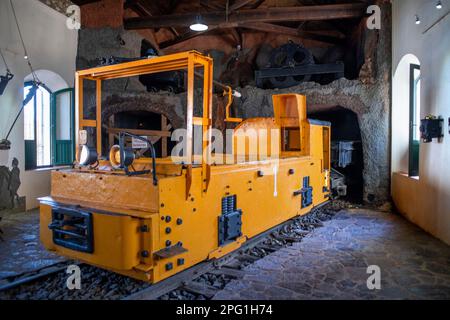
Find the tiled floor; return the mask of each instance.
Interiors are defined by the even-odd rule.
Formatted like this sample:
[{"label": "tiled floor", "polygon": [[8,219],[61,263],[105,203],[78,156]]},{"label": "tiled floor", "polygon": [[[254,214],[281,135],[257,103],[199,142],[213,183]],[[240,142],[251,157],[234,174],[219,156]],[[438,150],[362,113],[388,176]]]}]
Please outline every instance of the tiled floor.
[{"label": "tiled floor", "polygon": [[[393,214],[358,209],[342,211],[332,220],[325,223],[323,228],[317,229],[300,242],[269,255],[246,268],[248,273],[243,279],[230,282],[214,299],[222,299],[450,299],[450,247],[422,231],[402,218]],[[366,268],[373,265],[379,266],[381,273],[381,290],[369,290],[367,286],[368,273]]]}]

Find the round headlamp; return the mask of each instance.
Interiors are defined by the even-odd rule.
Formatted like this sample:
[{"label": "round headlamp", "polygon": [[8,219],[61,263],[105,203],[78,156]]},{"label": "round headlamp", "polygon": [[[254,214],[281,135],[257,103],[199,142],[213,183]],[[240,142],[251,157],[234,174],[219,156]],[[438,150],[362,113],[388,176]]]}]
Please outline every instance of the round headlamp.
[{"label": "round headlamp", "polygon": [[87,166],[95,164],[98,160],[98,156],[97,152],[95,148],[89,147],[86,145],[82,145],[81,148],[79,155],[79,164],[82,166]]},{"label": "round headlamp", "polygon": [[125,148],[123,151],[124,158],[123,159],[123,167],[122,166],[121,159],[121,155],[122,153],[119,145],[114,145],[110,150],[109,157],[111,166],[116,169],[127,167],[131,165],[134,161],[135,157],[133,150],[130,148]]}]

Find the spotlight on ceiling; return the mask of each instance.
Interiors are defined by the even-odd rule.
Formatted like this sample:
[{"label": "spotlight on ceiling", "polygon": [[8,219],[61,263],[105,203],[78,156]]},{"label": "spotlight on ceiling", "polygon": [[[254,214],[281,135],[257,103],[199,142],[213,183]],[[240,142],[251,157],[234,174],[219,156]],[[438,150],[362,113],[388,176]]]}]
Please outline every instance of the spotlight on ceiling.
[{"label": "spotlight on ceiling", "polygon": [[421,21],[418,15],[416,15],[415,18],[415,24],[418,25],[422,22]]},{"label": "spotlight on ceiling", "polygon": [[207,25],[204,23],[203,22],[200,15],[198,15],[194,23],[190,25],[190,29],[193,31],[195,31],[199,32],[208,30],[208,25]]},{"label": "spotlight on ceiling", "polygon": [[89,147],[87,145],[83,145],[81,148],[79,159],[79,164],[82,166],[87,166],[95,164],[98,160],[98,156],[97,152],[95,148]]},{"label": "spotlight on ceiling", "polygon": [[442,9],[443,6],[442,5],[441,1],[439,1],[436,3],[436,7],[438,10]]}]

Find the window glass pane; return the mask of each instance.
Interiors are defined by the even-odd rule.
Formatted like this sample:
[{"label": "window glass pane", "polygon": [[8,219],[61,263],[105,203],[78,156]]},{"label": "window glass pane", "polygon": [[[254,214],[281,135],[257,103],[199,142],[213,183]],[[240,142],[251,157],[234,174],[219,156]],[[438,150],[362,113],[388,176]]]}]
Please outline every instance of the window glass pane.
[{"label": "window glass pane", "polygon": [[[25,105],[24,110],[24,139],[27,140],[34,140],[35,138],[34,125],[34,97]],[[24,88],[24,99],[25,99],[29,92],[31,88],[32,87],[28,86]]]},{"label": "window glass pane", "polygon": [[71,140],[71,92],[64,92],[56,96],[56,140]]},{"label": "window glass pane", "polygon": [[415,95],[414,116],[414,126],[413,139],[417,141],[421,140],[420,139],[420,90],[421,82],[420,77],[415,83]]},{"label": "window glass pane", "polygon": [[48,166],[51,164],[50,157],[51,147],[50,136],[50,95],[48,91],[41,87],[40,86],[36,93],[36,138],[37,166]]}]

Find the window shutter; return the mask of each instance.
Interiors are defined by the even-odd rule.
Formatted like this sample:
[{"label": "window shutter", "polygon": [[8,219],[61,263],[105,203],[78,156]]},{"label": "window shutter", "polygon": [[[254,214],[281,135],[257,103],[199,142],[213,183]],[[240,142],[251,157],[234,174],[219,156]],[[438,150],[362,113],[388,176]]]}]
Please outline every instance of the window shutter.
[{"label": "window shutter", "polygon": [[53,93],[51,97],[51,139],[52,161],[52,165],[56,166],[65,165],[69,165],[73,163],[75,156],[75,126],[74,93],[74,88],[67,88]]}]

